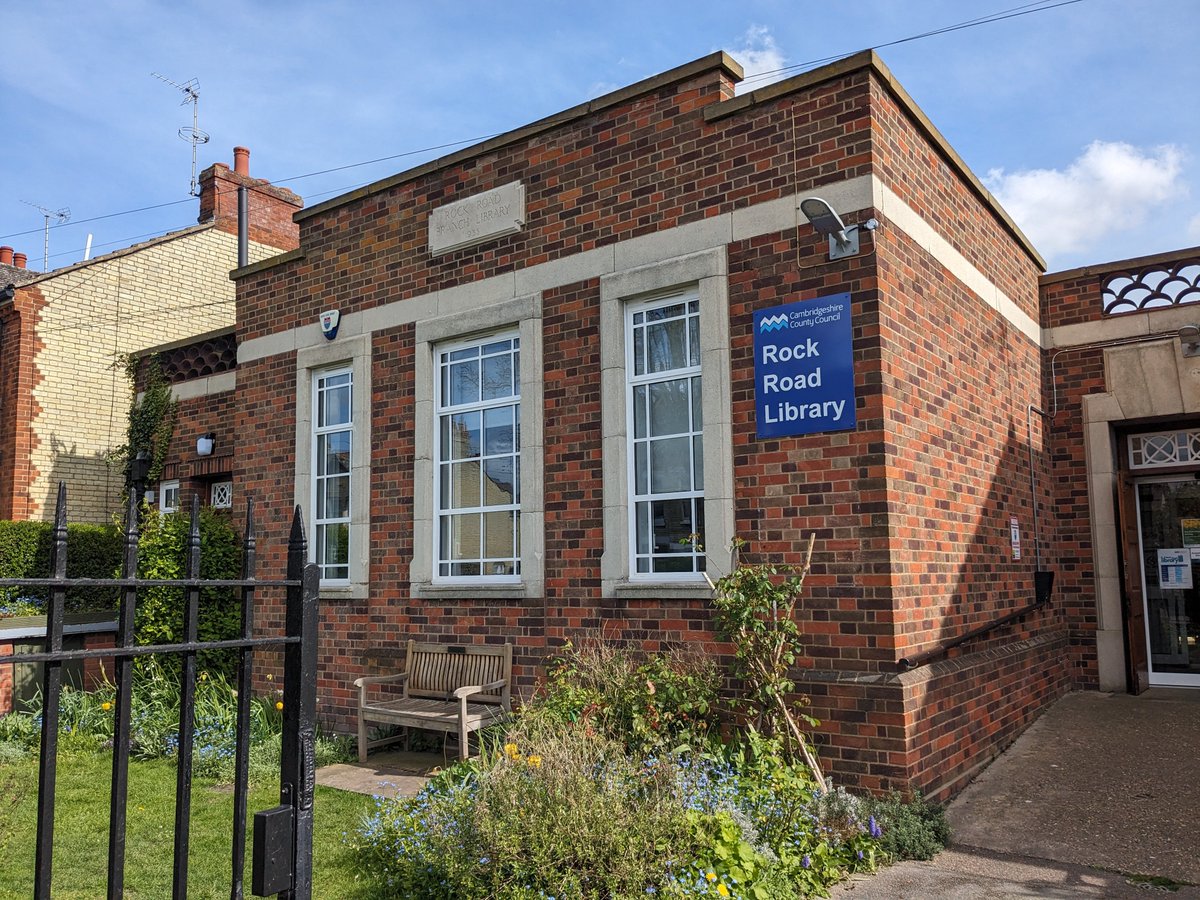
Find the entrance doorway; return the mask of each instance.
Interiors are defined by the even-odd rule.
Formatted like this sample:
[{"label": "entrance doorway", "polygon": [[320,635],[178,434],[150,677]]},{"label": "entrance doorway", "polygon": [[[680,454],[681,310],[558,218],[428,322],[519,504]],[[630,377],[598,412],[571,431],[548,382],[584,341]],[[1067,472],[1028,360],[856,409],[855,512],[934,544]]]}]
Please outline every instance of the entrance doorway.
[{"label": "entrance doorway", "polygon": [[1146,643],[1150,685],[1200,686],[1200,481],[1190,475],[1143,478],[1135,481],[1137,516]]}]

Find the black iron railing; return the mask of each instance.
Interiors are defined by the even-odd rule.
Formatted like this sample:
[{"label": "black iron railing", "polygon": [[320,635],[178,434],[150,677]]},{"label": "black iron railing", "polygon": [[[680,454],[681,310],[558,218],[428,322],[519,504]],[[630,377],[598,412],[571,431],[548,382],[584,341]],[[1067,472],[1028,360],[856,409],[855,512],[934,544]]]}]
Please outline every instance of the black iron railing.
[{"label": "black iron railing", "polygon": [[[286,579],[270,581],[255,578],[256,544],[252,503],[248,506],[242,579],[205,581],[199,578],[201,555],[198,500],[193,500],[185,578],[177,580],[137,579],[138,521],[134,491],[128,504],[121,578],[108,579],[67,579],[67,573],[66,485],[60,484],[55,515],[49,579],[0,579],[0,585],[48,590],[45,652],[0,658],[0,664],[40,662],[44,668],[34,898],[48,900],[51,894],[62,663],[70,659],[115,658],[114,734],[106,895],[112,900],[124,897],[126,817],[134,658],[145,655],[179,655],[181,700],[176,788],[172,896],[177,900],[187,897],[187,886],[197,654],[217,649],[238,652],[234,800],[230,898],[240,900],[244,895],[251,701],[255,650],[282,646],[284,659],[280,807],[256,815],[252,891],[259,896],[278,894],[286,900],[310,900],[312,885],[312,807],[315,777],[314,749],[315,729],[318,567],[306,561],[307,549],[300,509],[294,513],[288,547]],[[69,587],[107,587],[121,590],[115,647],[64,651],[63,647],[64,600]],[[166,585],[183,590],[183,642],[163,645],[135,645],[134,625],[139,589]],[[196,640],[201,588],[230,588],[240,592],[242,614],[239,638],[213,641]],[[256,593],[261,588],[283,588],[286,592],[284,634],[256,637],[254,617]]]}]

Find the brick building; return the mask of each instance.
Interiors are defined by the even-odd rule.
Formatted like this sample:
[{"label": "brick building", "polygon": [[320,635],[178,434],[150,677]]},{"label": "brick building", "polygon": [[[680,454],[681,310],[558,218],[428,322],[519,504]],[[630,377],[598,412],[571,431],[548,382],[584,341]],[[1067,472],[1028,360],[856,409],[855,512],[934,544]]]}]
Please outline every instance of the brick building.
[{"label": "brick building", "polygon": [[130,387],[120,360],[126,353],[222,329],[231,330],[234,323],[234,291],[227,274],[237,266],[237,187],[249,187],[250,232],[249,259],[260,260],[296,246],[296,228],[290,216],[303,205],[295,194],[249,177],[248,150],[235,148],[235,170],[219,163],[202,172],[199,225],[47,273],[29,273],[11,279],[12,248],[0,248],[0,288],[13,284],[0,298],[0,519],[48,519],[60,479],[70,483],[72,521],[106,522],[118,509],[125,476],[107,463],[108,452],[125,442]]},{"label": "brick building", "polygon": [[[1177,308],[1104,312],[1100,283],[1129,266],[1043,277],[1043,259],[871,51],[738,97],[739,65],[720,52],[300,212],[298,248],[237,270],[237,366],[212,390],[196,387],[183,408],[190,429],[233,447],[234,506],[255,497],[263,567],[279,571],[292,504],[304,507],[313,558],[323,567],[319,710],[328,726],[352,728],[355,676],[393,667],[405,637],[515,643],[519,686],[528,693],[544,656],[580,629],[635,639],[648,649],[679,643],[714,652],[705,575],[728,572],[734,536],[750,541],[750,558],[796,562],[808,533],[816,534],[815,564],[799,614],[806,644],[797,679],[820,720],[821,755],[837,777],[869,788],[916,787],[943,797],[959,788],[1059,695],[1073,688],[1125,689],[1128,649],[1139,641],[1121,622],[1118,547],[1134,530],[1117,528],[1113,502],[1124,430],[1184,431],[1200,403],[1176,333],[1189,317]],[[1183,387],[1157,400],[1164,374]],[[185,442],[174,465],[197,462]],[[1200,685],[1193,669],[1175,680]]]}]

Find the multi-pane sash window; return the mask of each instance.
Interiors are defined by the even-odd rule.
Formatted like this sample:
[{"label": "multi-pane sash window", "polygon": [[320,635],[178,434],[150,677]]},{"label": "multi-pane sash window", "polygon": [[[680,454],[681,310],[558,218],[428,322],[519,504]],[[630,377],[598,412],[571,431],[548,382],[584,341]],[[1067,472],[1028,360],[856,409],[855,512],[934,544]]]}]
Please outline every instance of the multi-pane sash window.
[{"label": "multi-pane sash window", "polygon": [[353,381],[351,369],[315,372],[313,388],[314,412],[314,502],[315,560],[320,567],[322,580],[344,581],[349,579],[349,538],[351,515],[351,466],[353,435],[352,401]]},{"label": "multi-pane sash window", "polygon": [[699,300],[693,295],[628,305],[627,310],[627,407],[629,411],[631,548],[632,576],[699,575],[706,566],[703,552],[704,512]]},{"label": "multi-pane sash window", "polygon": [[179,508],[180,494],[180,482],[176,480],[161,483],[159,489],[159,506],[162,513],[170,513],[174,512]]},{"label": "multi-pane sash window", "polygon": [[519,338],[515,336],[494,336],[474,342],[437,350],[437,377],[435,463],[437,521],[435,545],[435,577],[439,579],[467,577],[514,581],[520,574],[520,421]]}]

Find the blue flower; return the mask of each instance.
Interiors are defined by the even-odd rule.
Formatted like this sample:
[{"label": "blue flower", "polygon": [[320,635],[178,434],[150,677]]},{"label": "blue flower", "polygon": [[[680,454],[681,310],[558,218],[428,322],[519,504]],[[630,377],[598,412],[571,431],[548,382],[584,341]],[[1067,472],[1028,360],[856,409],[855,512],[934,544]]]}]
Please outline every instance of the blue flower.
[{"label": "blue flower", "polygon": [[873,814],[869,818],[869,831],[872,838],[879,838],[882,834],[882,830]]}]

